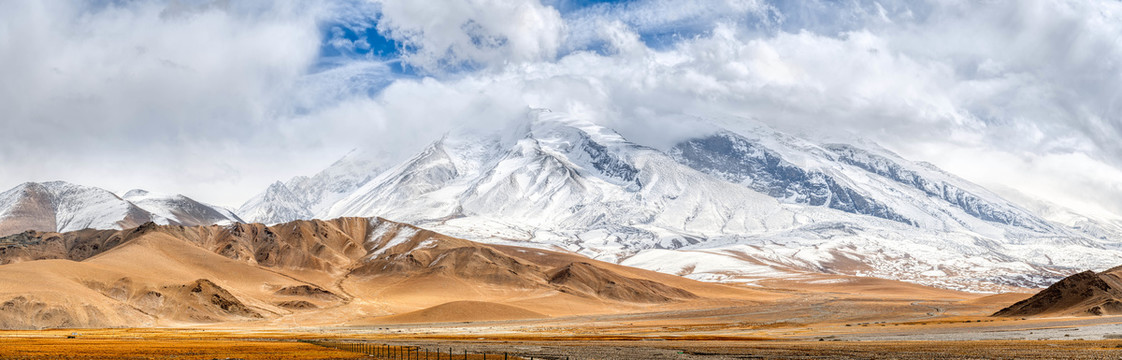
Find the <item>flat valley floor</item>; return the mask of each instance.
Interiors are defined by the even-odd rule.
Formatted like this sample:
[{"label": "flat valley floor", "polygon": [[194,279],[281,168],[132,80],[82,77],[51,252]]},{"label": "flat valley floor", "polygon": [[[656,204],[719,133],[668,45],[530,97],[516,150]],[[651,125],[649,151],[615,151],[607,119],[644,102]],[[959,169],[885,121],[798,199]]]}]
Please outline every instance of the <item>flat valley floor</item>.
[{"label": "flat valley floor", "polygon": [[[421,324],[339,328],[298,328],[282,330],[260,330],[229,328],[133,329],[71,329],[0,332],[0,359],[402,359],[406,357],[417,359],[448,359],[449,352],[457,359],[486,359],[828,359],[1122,359],[1122,317],[1028,319],[967,316],[936,317],[926,321],[877,321],[866,323],[775,324],[763,327],[750,325],[686,324],[683,320],[728,316],[734,318],[745,309],[727,308],[691,315],[674,312],[475,323]],[[390,355],[379,355],[388,345],[395,351]]]},{"label": "flat valley floor", "polygon": [[339,336],[324,334],[229,332],[166,329],[149,330],[114,329],[81,331],[81,335],[69,338],[70,331],[50,331],[7,333],[0,339],[0,359],[17,359],[399,359],[403,356],[383,356],[314,344],[311,340],[326,340],[330,344],[362,342],[370,346],[405,345],[419,350],[405,352],[413,358],[446,359],[450,351],[455,359],[464,359],[464,350],[469,350],[468,359],[480,360],[485,352],[489,359],[814,359],[1122,359],[1122,340],[989,340],[967,341],[834,341],[739,339],[733,338],[647,341],[588,337],[577,340],[565,338],[517,339],[432,339],[382,338],[374,336]]}]

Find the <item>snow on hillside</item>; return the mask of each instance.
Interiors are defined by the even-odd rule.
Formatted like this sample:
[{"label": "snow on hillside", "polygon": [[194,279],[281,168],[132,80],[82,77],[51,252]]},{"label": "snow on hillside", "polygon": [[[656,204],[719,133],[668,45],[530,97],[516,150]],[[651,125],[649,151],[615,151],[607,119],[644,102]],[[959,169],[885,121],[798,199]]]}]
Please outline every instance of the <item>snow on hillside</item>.
[{"label": "snow on hillside", "polygon": [[57,181],[39,183],[25,183],[0,194],[0,236],[29,230],[65,232],[89,228],[100,229],[118,229],[137,226],[150,221],[162,224],[207,225],[241,220],[230,211],[197,202],[181,195],[169,196],[153,195],[141,190],[131,191],[123,198],[103,189]]},{"label": "snow on hillside", "polygon": [[59,181],[39,183],[25,183],[0,194],[0,227],[4,228],[4,235],[30,229],[45,231],[70,231],[88,228],[119,228],[123,225],[130,225],[151,220],[151,215],[108,191],[102,189],[77,185]]},{"label": "snow on hillside", "polygon": [[[978,186],[926,164],[910,162],[872,144],[819,143],[783,134],[761,126],[740,128],[689,139],[665,151],[630,142],[614,130],[564,114],[541,111],[521,126],[489,133],[454,132],[438,140],[410,159],[392,166],[355,166],[346,158],[315,176],[317,186],[297,191],[296,180],[275,185],[243,206],[243,216],[252,218],[380,216],[475,240],[564,249],[600,259],[706,280],[748,280],[777,274],[832,273],[874,276],[972,290],[996,290],[1004,286],[1037,286],[1084,268],[1105,269],[1122,261],[1114,225],[1095,227],[1098,237],[1078,228],[1049,221]],[[343,174],[336,185],[331,174]]]},{"label": "snow on hillside", "polygon": [[154,215],[153,220],[160,225],[173,224],[200,224],[205,225],[222,223],[243,222],[240,218],[231,211],[218,206],[202,203],[182,195],[174,195],[158,194],[134,188],[121,197],[131,203]]},{"label": "snow on hillside", "polygon": [[253,197],[238,209],[237,213],[246,221],[270,224],[280,223],[300,219],[310,219],[316,214],[324,213],[327,208],[369,181],[386,167],[387,157],[383,154],[356,149],[324,170],[310,177],[299,176],[284,182],[279,181],[272,184],[263,192]]}]

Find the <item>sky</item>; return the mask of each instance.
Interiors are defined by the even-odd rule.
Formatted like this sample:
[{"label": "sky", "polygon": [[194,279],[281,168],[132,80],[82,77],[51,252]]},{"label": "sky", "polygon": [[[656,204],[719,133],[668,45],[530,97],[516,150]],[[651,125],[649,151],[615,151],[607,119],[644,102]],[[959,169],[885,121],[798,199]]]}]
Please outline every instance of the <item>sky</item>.
[{"label": "sky", "polygon": [[122,192],[134,188],[184,195],[234,208],[273,182],[319,171],[353,149],[368,148],[402,159],[455,127],[497,128],[537,107],[567,112],[613,127],[633,141],[665,147],[697,130],[696,119],[761,122],[785,132],[823,139],[868,139],[911,160],[925,161],[1014,198],[1042,200],[1091,215],[1117,218],[1122,212],[1122,50],[1122,1],[1056,1],[666,0],[601,1],[563,0],[186,1],[12,1],[0,1],[0,189],[31,181],[63,180]]}]

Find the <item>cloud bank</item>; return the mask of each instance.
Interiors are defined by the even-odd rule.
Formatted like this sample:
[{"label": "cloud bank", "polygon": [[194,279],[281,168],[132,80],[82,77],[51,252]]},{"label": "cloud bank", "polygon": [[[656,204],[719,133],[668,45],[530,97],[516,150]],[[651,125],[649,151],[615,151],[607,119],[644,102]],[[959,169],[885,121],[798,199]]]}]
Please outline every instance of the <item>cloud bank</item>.
[{"label": "cloud bank", "polygon": [[0,113],[6,130],[0,137],[1,185],[54,177],[113,188],[131,182],[234,206],[270,181],[314,172],[353,147],[370,147],[402,157],[456,126],[497,127],[522,116],[527,108],[546,108],[578,114],[617,128],[633,140],[660,146],[706,130],[695,119],[719,119],[728,126],[755,120],[785,131],[826,139],[868,138],[911,159],[927,161],[985,185],[997,185],[1100,216],[1122,214],[1122,110],[1122,4],[1112,1],[923,2],[901,1],[634,1],[611,3],[524,0],[500,2],[476,0],[427,2],[389,1],[305,4],[141,3],[97,7],[69,3],[7,2],[0,14],[0,70],[8,80],[0,84]]}]

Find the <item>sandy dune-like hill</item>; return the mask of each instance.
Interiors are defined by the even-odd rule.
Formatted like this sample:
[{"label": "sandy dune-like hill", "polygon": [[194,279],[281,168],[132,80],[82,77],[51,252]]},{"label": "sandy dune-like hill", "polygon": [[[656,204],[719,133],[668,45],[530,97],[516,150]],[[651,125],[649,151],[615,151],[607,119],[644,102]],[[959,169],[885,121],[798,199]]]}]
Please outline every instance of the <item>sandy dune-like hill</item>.
[{"label": "sandy dune-like hill", "polygon": [[125,230],[86,230],[63,233],[28,231],[0,239],[0,328],[151,326],[228,323],[262,327],[281,324],[314,326],[353,325],[394,322],[433,322],[502,320],[586,314],[626,312],[724,299],[761,301],[783,296],[769,292],[690,280],[686,278],[596,261],[571,253],[513,246],[486,245],[379,218],[342,218],[331,220],[296,221],[279,225],[241,224],[185,227],[149,223]]},{"label": "sandy dune-like hill", "polygon": [[1027,299],[1018,302],[995,313],[994,316],[1013,317],[1036,316],[1076,316],[1099,315],[1115,315],[1122,314],[1122,267],[1118,267],[1099,273],[1088,271],[1075,274],[1061,280]]},{"label": "sandy dune-like hill", "polygon": [[533,319],[547,318],[547,315],[514,306],[482,301],[455,301],[415,311],[374,319],[373,322],[379,322],[400,324],[409,323],[458,322],[487,321]]}]

